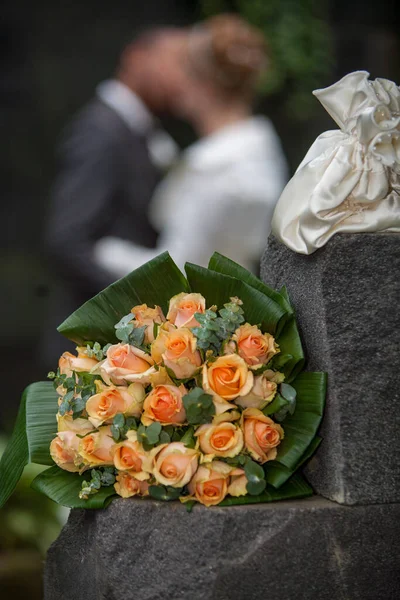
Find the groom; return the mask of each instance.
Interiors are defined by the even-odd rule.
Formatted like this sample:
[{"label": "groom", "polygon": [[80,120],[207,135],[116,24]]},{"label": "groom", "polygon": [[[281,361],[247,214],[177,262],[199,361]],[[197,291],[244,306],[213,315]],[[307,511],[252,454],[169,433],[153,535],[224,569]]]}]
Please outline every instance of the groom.
[{"label": "groom", "polygon": [[[73,310],[113,281],[112,275],[97,264],[93,255],[93,247],[97,239],[109,235],[132,241],[151,248],[155,245],[157,235],[149,222],[147,214],[148,204],[161,174],[161,168],[174,158],[176,147],[172,139],[157,128],[155,115],[170,112],[175,95],[180,93],[180,76],[181,70],[176,51],[182,33],[177,29],[160,28],[143,33],[122,52],[114,78],[99,85],[95,97],[71,122],[59,150],[59,168],[52,194],[49,220],[46,235],[46,246],[54,271],[61,278],[53,299],[53,309],[48,328],[54,329]],[[49,359],[59,354],[63,340],[50,336],[44,342]]]}]

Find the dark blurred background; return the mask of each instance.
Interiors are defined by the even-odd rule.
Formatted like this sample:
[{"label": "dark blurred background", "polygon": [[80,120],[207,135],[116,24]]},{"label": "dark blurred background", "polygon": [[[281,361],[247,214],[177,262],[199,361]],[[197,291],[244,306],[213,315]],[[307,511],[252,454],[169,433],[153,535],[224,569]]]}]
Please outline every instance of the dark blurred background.
[{"label": "dark blurred background", "polygon": [[[360,0],[151,0],[140,2],[89,0],[71,2],[3,0],[0,27],[2,74],[0,96],[1,145],[3,151],[0,165],[2,189],[0,271],[1,299],[0,324],[0,360],[3,391],[0,400],[0,433],[9,434],[15,417],[21,392],[29,382],[46,378],[38,358],[38,345],[54,285],[53,276],[46,266],[42,250],[42,237],[48,206],[49,192],[55,169],[54,150],[62,128],[78,108],[90,99],[97,83],[111,75],[120,50],[139,27],[157,24],[188,24],[220,11],[235,10],[265,31],[274,59],[273,67],[262,85],[258,109],[270,117],[279,133],[292,173],[318,134],[335,126],[311,93],[312,89],[327,86],[352,70],[368,70],[372,77],[385,77],[400,83],[399,2],[387,0],[376,2]],[[38,530],[34,528],[29,535],[22,534],[30,526],[20,518],[15,529],[8,533],[8,548],[24,546],[23,537],[27,538],[26,546],[40,553],[45,550],[38,540]],[[189,126],[171,120],[164,125],[183,148],[195,139]],[[52,528],[52,515],[45,539],[50,541]],[[5,565],[0,561],[0,577]]]}]

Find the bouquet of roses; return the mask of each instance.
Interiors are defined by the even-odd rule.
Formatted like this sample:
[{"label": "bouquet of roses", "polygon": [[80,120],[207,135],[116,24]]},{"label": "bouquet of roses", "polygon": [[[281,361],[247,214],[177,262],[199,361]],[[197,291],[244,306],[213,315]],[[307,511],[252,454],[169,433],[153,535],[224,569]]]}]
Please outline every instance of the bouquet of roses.
[{"label": "bouquet of roses", "polygon": [[159,500],[179,499],[190,507],[197,501],[206,506],[268,501],[310,495],[312,490],[296,470],[315,450],[319,442],[316,432],[322,416],[326,381],[324,373],[302,373],[304,358],[292,310],[285,290],[275,292],[240,266],[217,254],[213,255],[208,269],[186,264],[186,279],[166,252],[111,286],[81,307],[60,326],[59,331],[77,343],[77,356],[66,351],[60,358],[57,371],[48,374],[51,381],[33,384],[25,391],[13,437],[0,463],[3,482],[0,499],[5,503],[28,460],[53,466],[34,479],[33,487],[65,506],[95,508],[106,506],[114,497],[149,496]]}]

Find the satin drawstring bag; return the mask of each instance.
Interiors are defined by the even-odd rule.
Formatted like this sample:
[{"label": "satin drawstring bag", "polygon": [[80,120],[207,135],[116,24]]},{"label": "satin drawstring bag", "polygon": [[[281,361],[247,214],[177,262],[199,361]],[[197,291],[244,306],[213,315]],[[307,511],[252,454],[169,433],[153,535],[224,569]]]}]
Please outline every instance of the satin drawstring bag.
[{"label": "satin drawstring bag", "polygon": [[359,71],[347,75],[332,86],[313,92],[341,129],[326,132],[318,137],[284,190],[276,206],[272,222],[272,233],[293,251],[304,254],[310,254],[325,245],[334,234],[341,232],[400,232],[400,89],[394,82],[384,79],[369,80],[369,72]]}]

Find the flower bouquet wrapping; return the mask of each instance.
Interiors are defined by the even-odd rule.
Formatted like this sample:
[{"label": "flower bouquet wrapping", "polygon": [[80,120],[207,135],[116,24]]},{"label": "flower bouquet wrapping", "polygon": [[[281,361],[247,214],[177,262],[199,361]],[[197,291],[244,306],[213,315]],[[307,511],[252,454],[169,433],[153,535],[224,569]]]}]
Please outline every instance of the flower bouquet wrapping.
[{"label": "flower bouquet wrapping", "polygon": [[304,356],[292,309],[285,289],[274,291],[246,270],[218,253],[212,256],[208,269],[186,263],[186,279],[166,252],[115,283],[84,304],[60,325],[59,331],[77,344],[77,354],[63,353],[56,371],[49,374],[49,381],[31,384],[24,392],[14,432],[0,463],[0,505],[10,496],[27,462],[51,466],[34,479],[32,486],[55,501],[69,507],[103,508],[116,497],[146,496],[161,500],[179,500],[191,507],[195,501],[207,506],[253,503],[308,496],[313,490],[297,471],[319,445],[317,431],[324,411],[326,374],[304,372]]}]

